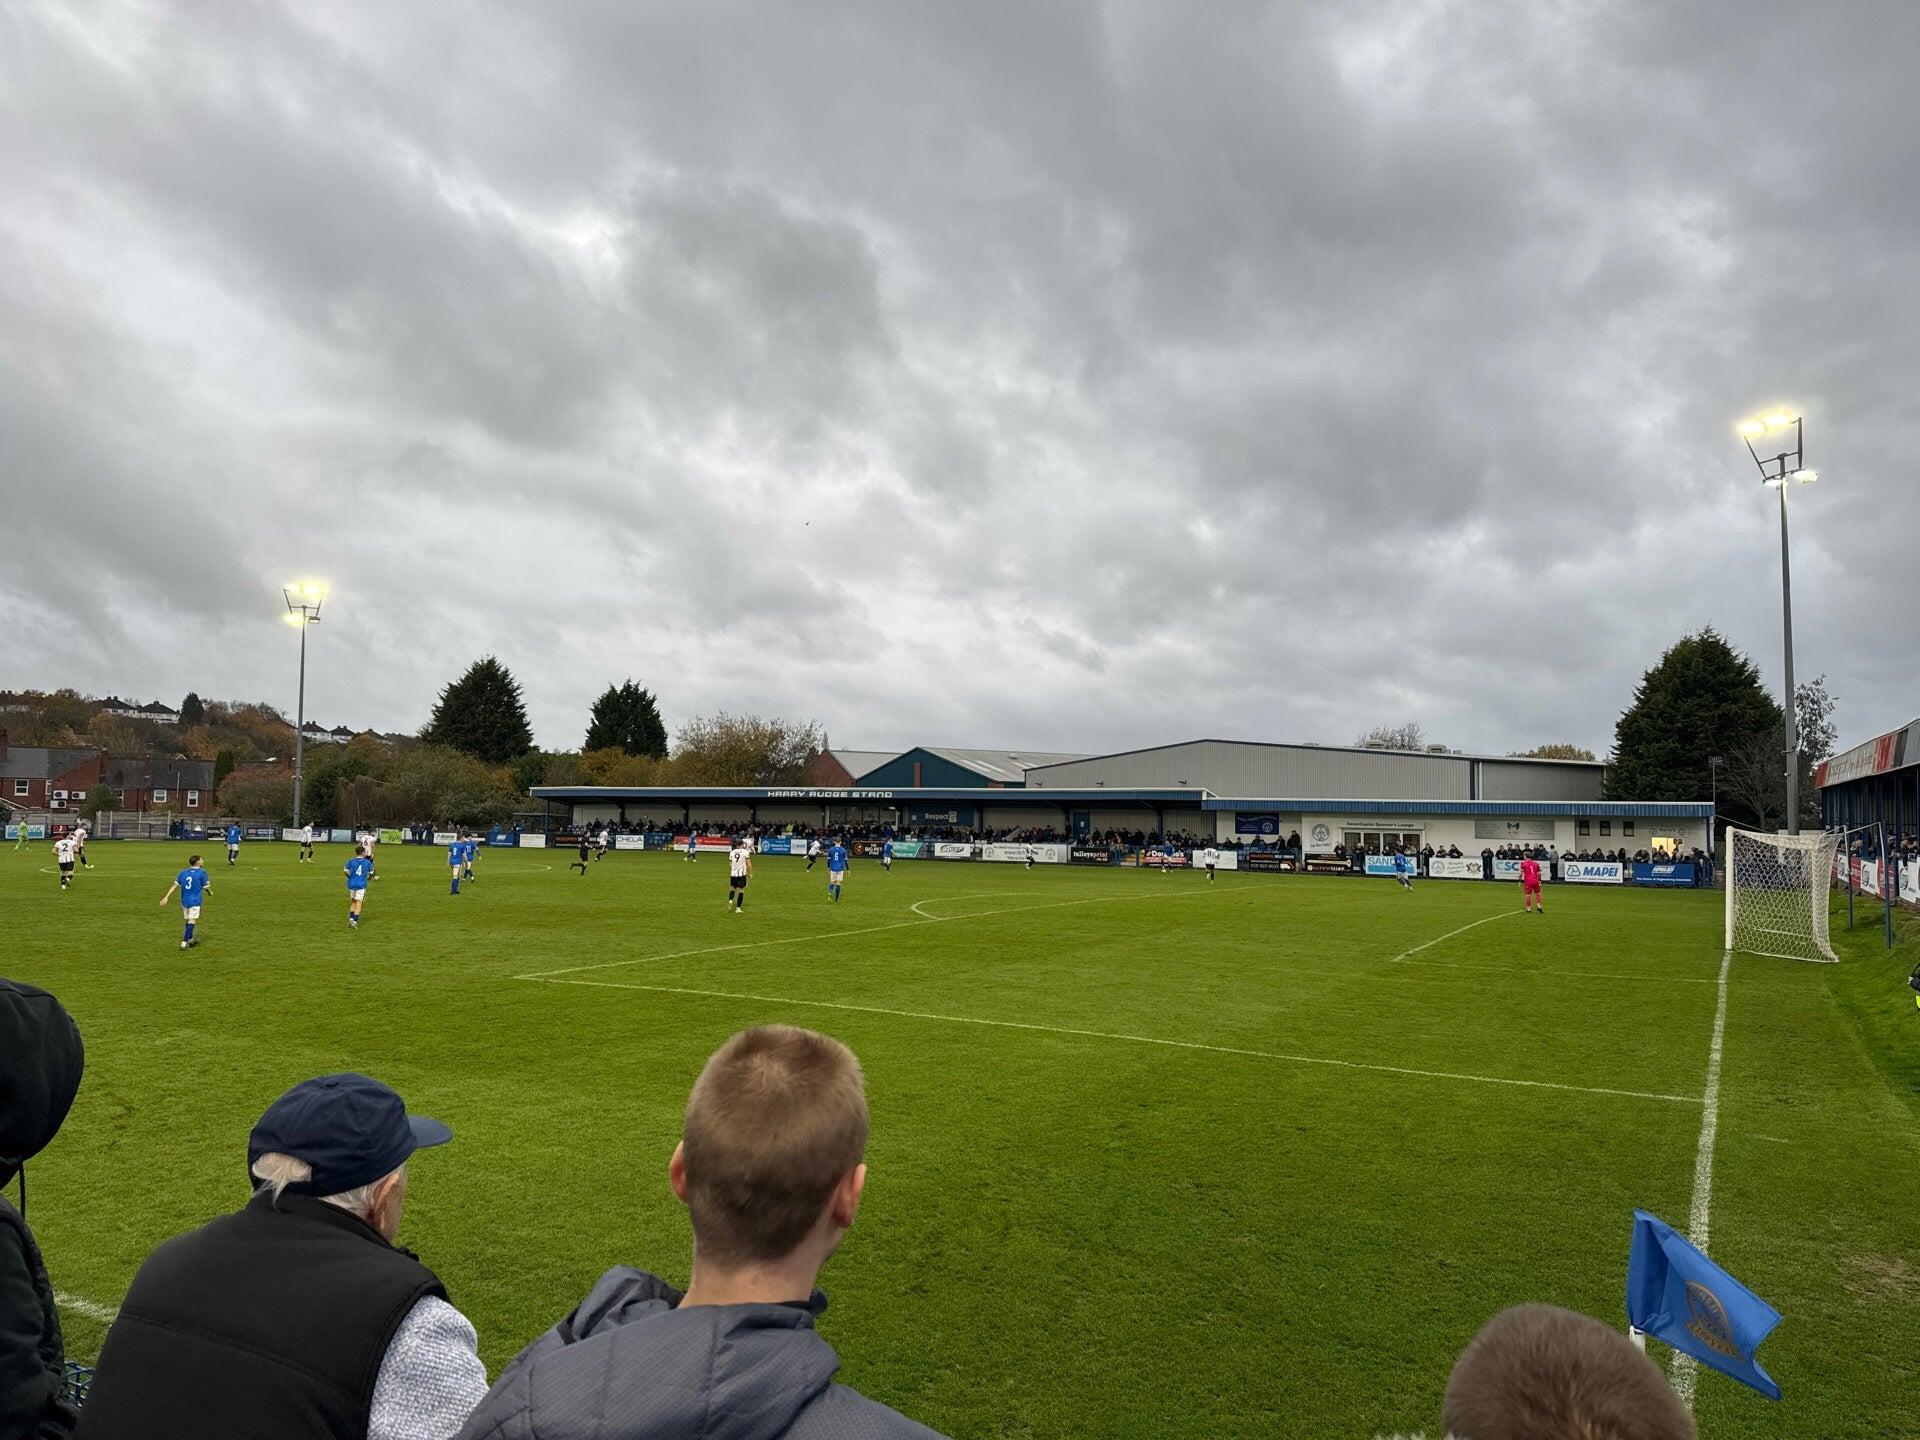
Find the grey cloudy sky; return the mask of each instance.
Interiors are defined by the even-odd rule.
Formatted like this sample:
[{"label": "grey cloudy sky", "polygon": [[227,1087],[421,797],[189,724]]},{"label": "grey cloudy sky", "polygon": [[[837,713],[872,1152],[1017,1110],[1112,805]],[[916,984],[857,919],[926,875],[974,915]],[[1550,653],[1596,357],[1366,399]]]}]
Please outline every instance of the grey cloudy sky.
[{"label": "grey cloudy sky", "polygon": [[719,708],[816,716],[840,744],[976,743],[1111,749],[1203,734],[1344,742],[1369,723],[1414,718],[1454,745],[1503,749],[1567,738],[1604,750],[1637,674],[1680,633],[1711,621],[1779,678],[1776,515],[1730,425],[1760,403],[1798,401],[1822,484],[1795,492],[1798,667],[1830,675],[1847,741],[1911,718],[1920,574],[1914,379],[1920,372],[1918,5],[1419,0],[1299,5],[946,3],[158,4],[0,2],[0,684],[293,700],[294,636],[277,622],[282,579],[316,572],[335,587],[310,658],[309,713],[328,723],[417,728],[439,683],[490,651],[522,678],[540,742],[577,746],[592,695],[629,675],[661,694],[670,721]]}]

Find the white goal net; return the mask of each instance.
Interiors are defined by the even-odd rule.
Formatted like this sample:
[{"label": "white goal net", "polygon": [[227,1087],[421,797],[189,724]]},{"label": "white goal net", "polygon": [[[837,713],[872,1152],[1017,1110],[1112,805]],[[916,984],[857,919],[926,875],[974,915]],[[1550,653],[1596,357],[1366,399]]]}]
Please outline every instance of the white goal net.
[{"label": "white goal net", "polygon": [[1829,935],[1829,890],[1842,837],[1839,833],[1817,833],[1795,836],[1744,831],[1729,827],[1726,834],[1725,946],[1727,950],[1814,962],[1836,962]]}]

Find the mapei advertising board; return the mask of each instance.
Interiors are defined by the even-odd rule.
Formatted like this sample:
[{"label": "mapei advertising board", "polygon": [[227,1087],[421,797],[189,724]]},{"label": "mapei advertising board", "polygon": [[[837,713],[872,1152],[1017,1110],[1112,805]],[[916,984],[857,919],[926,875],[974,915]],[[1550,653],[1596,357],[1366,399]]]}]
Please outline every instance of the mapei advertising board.
[{"label": "mapei advertising board", "polygon": [[1603,862],[1566,860],[1561,863],[1562,878],[1569,883],[1624,883],[1626,866],[1619,862]]}]

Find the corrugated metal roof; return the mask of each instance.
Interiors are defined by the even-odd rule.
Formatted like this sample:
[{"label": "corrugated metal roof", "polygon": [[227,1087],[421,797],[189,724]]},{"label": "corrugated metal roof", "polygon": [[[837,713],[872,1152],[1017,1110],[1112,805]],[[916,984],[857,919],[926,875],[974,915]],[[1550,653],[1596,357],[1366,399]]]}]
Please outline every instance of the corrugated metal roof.
[{"label": "corrugated metal roof", "polygon": [[1051,752],[939,747],[922,747],[929,753],[991,779],[1003,782],[1024,782],[1028,769],[1086,759],[1086,755]]},{"label": "corrugated metal roof", "polygon": [[1447,749],[1397,749],[1380,747],[1350,746],[1301,741],[1284,742],[1237,740],[1208,736],[1115,752],[1063,757],[1041,763],[1049,764],[1091,759],[1109,759],[1177,748],[1186,745],[1213,744],[1299,750],[1460,760],[1502,761],[1525,764],[1605,767],[1605,760],[1581,761],[1466,752]]}]

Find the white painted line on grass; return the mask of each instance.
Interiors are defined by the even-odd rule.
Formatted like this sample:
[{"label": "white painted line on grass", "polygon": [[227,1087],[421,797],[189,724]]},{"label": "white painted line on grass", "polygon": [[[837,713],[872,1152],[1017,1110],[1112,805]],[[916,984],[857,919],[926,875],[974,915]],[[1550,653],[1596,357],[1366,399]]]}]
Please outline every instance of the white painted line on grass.
[{"label": "white painted line on grass", "polygon": [[1425,966],[1517,973],[1544,979],[1574,978],[1655,983],[1685,983],[1711,986],[1715,981],[1702,977],[1682,977],[1614,971],[1572,971],[1520,966],[1511,966],[1473,962],[1453,962],[1433,960],[1411,961],[1402,959],[1394,963],[1415,963]]},{"label": "white painted line on grass", "polygon": [[117,1317],[119,1308],[105,1305],[82,1296],[56,1291],[54,1297],[57,1307],[103,1324],[111,1324]]},{"label": "white painted line on grass", "polygon": [[1479,919],[1458,927],[1393,957],[1389,963],[1402,963],[1408,961],[1411,957],[1445,941],[1479,926],[1526,912],[1507,910],[1496,914]]},{"label": "white painted line on grass", "polygon": [[[1702,1121],[1697,1149],[1687,1238],[1705,1254],[1709,1249],[1713,1156],[1716,1137],[1731,951],[1723,955],[1718,978],[1717,1002],[1702,1100]],[[1698,1363],[1690,1356],[1675,1350],[1669,1371],[1676,1391],[1691,1410],[1694,1397]]]},{"label": "white painted line on grass", "polygon": [[774,946],[829,942],[837,939],[930,925],[946,924],[1001,915],[1092,904],[1203,898],[1207,891],[1181,894],[1123,895],[1100,896],[1034,905],[1007,907],[955,916],[930,916],[872,926],[707,947],[516,975],[510,978],[518,980],[547,980],[562,976],[603,969],[625,967],[703,955]]},{"label": "white painted line on grass", "polygon": [[1588,1086],[1457,1072],[1445,1072],[1123,1033],[1023,1022],[737,992],[595,980],[546,978],[543,983],[584,986],[796,1006],[1045,1033],[1398,1075],[1692,1104],[1701,1104],[1701,1097]]}]

